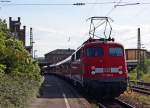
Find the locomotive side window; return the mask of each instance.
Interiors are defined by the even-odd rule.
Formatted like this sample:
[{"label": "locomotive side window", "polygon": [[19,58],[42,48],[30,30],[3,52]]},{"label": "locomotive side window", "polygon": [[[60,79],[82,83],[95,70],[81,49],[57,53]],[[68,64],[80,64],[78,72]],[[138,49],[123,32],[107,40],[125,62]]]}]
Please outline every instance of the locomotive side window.
[{"label": "locomotive side window", "polygon": [[80,50],[76,52],[76,60],[79,60],[81,55],[81,50]]},{"label": "locomotive side window", "polygon": [[103,49],[101,48],[87,48],[86,52],[88,57],[92,57],[101,56],[103,55]]},{"label": "locomotive side window", "polygon": [[121,48],[109,48],[109,55],[112,56],[123,56],[123,49]]},{"label": "locomotive side window", "polygon": [[75,55],[73,54],[71,58],[72,61],[76,60],[75,59]]}]

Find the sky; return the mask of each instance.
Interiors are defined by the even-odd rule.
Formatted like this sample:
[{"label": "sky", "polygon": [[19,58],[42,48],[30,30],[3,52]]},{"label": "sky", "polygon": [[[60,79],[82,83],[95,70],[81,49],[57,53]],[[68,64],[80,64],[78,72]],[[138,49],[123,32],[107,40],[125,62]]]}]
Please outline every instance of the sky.
[{"label": "sky", "polygon": [[[115,38],[115,41],[123,44],[127,48],[137,48],[137,28],[141,28],[141,37],[142,47],[150,51],[150,18],[149,14],[150,10],[150,4],[128,5],[124,6],[120,6],[114,7],[117,3],[113,4],[106,4],[106,2],[121,2],[144,3],[150,3],[150,0],[115,0],[11,0],[10,4],[70,4],[83,2],[84,3],[105,3],[103,4],[88,4],[84,6],[62,5],[5,5],[9,3],[0,3],[0,18],[8,20],[10,16],[12,19],[17,20],[17,17],[21,17],[22,26],[25,25],[27,26],[27,35],[26,39],[27,41],[27,45],[29,45],[29,30],[31,26],[33,28],[34,44],[34,50],[38,50],[36,52],[36,56],[40,57],[49,52],[56,49],[64,49],[68,48],[75,49],[79,47],[85,40],[89,38],[89,35],[88,35],[90,23],[86,20],[90,17],[95,16],[107,16],[114,20],[111,23],[113,30],[111,36]],[[127,3],[121,3],[118,5],[125,4]],[[70,41],[68,41],[69,39],[70,37]],[[103,33],[100,34],[103,35]]]}]

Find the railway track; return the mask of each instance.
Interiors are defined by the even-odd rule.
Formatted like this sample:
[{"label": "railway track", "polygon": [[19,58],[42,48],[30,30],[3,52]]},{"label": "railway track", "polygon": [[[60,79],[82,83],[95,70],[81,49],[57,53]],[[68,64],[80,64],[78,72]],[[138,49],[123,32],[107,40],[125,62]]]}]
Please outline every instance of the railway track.
[{"label": "railway track", "polygon": [[130,86],[133,91],[145,94],[150,95],[150,83],[148,83],[137,81],[138,82],[134,81],[130,81],[131,85],[132,86]]},{"label": "railway track", "polygon": [[139,86],[131,86],[131,88],[133,91],[145,94],[150,95],[150,88]]},{"label": "railway track", "polygon": [[[108,100],[106,99],[103,100],[99,98],[94,96],[90,96],[81,90],[82,91],[78,91],[79,93],[80,94],[84,97],[90,102],[88,103],[93,103],[94,104],[99,108],[135,108],[135,107],[117,98]],[[78,88],[77,90],[79,90]]]},{"label": "railway track", "polygon": [[117,99],[112,99],[114,100],[102,101],[97,103],[97,104],[99,107],[100,108],[135,108],[135,107],[127,103],[122,101],[123,100]]}]

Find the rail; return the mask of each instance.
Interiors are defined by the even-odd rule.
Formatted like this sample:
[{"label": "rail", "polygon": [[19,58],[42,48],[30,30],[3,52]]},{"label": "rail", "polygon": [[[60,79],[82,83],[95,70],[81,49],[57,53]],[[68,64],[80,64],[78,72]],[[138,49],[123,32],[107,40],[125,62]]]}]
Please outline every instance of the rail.
[{"label": "rail", "polygon": [[131,86],[131,88],[133,91],[145,94],[150,95],[150,88],[143,87],[137,86]]},{"label": "rail", "polygon": [[150,83],[146,82],[138,81],[130,81],[131,86],[131,90],[133,90],[133,91],[145,94],[150,95]]},{"label": "rail", "polygon": [[150,86],[150,82],[146,82],[140,81],[130,80],[130,83],[133,84],[139,85]]},{"label": "rail", "polygon": [[135,108],[135,107],[119,99],[112,99],[114,100],[103,101],[96,104],[100,107],[98,108],[106,108],[110,107],[115,108]]}]

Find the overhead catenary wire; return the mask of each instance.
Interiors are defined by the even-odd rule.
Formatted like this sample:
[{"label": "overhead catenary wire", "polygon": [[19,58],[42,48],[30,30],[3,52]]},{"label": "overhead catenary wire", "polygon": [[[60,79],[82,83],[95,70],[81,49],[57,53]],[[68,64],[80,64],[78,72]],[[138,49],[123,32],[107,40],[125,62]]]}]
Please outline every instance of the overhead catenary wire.
[{"label": "overhead catenary wire", "polygon": [[6,3],[7,1],[7,3],[12,1],[6,0],[0,0],[1,3]]},{"label": "overhead catenary wire", "polygon": [[[114,6],[105,16],[109,16],[116,8],[115,5]],[[123,3],[123,2],[120,2],[123,0],[119,0],[119,2],[116,2],[116,5],[120,5],[118,4]],[[124,2],[124,3],[125,3],[126,2]]]},{"label": "overhead catenary wire", "polygon": [[86,16],[86,18],[90,16],[91,12],[93,11],[95,7],[95,2],[96,4],[98,0],[95,0],[94,4],[90,6],[92,7],[87,11],[88,13]]},{"label": "overhead catenary wire", "polygon": [[55,6],[59,5],[57,6],[62,5],[72,5],[77,6],[92,5],[106,5],[109,4],[107,5],[112,4],[117,4],[113,6],[115,7],[116,6],[120,6],[135,5],[150,5],[150,2],[121,2],[121,0],[118,2],[99,2],[91,3],[93,2],[88,2],[82,3],[84,2],[78,3],[8,3],[12,1],[2,1],[4,0],[0,1],[2,4],[0,4],[2,6],[20,6],[18,5],[26,6],[30,6],[30,5],[35,6],[44,5],[42,6],[47,6],[51,5],[49,6],[53,5]]},{"label": "overhead catenary wire", "polygon": [[[95,27],[93,23],[93,28],[94,27],[92,30],[90,25],[89,35],[91,35],[90,31],[91,32],[93,32],[92,36],[93,35],[94,38],[94,34],[95,30],[96,29],[105,23],[104,33],[105,39],[107,37],[106,34],[107,25],[109,24],[110,29],[109,38],[110,38],[112,30],[111,23],[110,25],[109,18],[112,22],[113,20],[111,18],[107,17],[110,13],[111,14],[116,7],[115,6],[104,16],[108,18],[105,19],[105,21],[101,20],[96,24],[95,23]],[[115,3],[117,5],[119,5],[120,4],[122,0],[119,0],[119,2],[112,2]],[[92,23],[94,22],[90,22]],[[103,21],[103,22],[102,23],[102,21]],[[97,36],[96,35],[96,37],[97,37]]]},{"label": "overhead catenary wire", "polygon": [[[0,4],[6,6],[10,6],[17,5],[15,6],[20,5],[36,5],[34,6],[39,5],[78,5],[76,6],[81,5],[96,5],[97,4],[98,5],[103,4],[101,5],[106,4],[114,4],[119,2],[99,2],[91,3],[93,2],[89,3],[91,2],[85,2],[87,3],[80,2],[82,3],[14,3]],[[128,3],[126,2],[121,2],[124,3]],[[6,2],[6,1],[5,0],[5,2]]]},{"label": "overhead catenary wire", "polygon": [[139,5],[141,3],[129,3],[125,4],[115,5],[115,7],[121,6],[125,6],[134,5]]},{"label": "overhead catenary wire", "polygon": [[114,7],[104,16],[107,16],[111,14],[114,10],[116,7],[117,6],[121,6],[136,5],[150,5],[150,2],[122,2],[122,0],[120,0],[117,2],[113,1],[115,2],[99,2],[91,3],[93,2],[79,3],[6,3],[8,2],[12,2],[8,0],[1,0],[0,2],[1,2],[0,6],[43,6],[41,5],[46,6],[52,6],[52,5],[56,6],[59,5],[57,6],[63,5],[67,5],[65,6],[69,5],[67,6],[72,5],[77,6],[92,5],[105,5],[109,4],[107,5],[114,4]]},{"label": "overhead catenary wire", "polygon": [[68,3],[64,4],[63,3],[61,4],[62,3],[58,4],[44,3],[40,4],[42,3],[37,4],[39,3],[9,3],[7,4],[0,4],[3,6],[20,6],[18,5],[28,6],[32,5],[33,6],[39,6],[43,5],[43,6],[56,5],[74,5],[72,4],[66,4]]},{"label": "overhead catenary wire", "polygon": [[[105,23],[106,22],[101,22],[101,21],[97,23],[95,27],[96,28],[97,28]],[[119,2],[107,2],[108,3],[116,3],[114,4],[119,5],[121,3],[128,3],[126,2],[120,2],[123,0],[119,0]],[[116,7],[115,6],[104,16],[107,16],[113,12],[113,11]],[[113,21],[112,18],[111,21]],[[109,24],[110,26],[110,21]],[[112,31],[112,28],[111,29]],[[106,2],[105,2],[105,3],[106,3]]]}]

